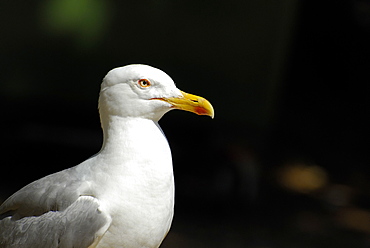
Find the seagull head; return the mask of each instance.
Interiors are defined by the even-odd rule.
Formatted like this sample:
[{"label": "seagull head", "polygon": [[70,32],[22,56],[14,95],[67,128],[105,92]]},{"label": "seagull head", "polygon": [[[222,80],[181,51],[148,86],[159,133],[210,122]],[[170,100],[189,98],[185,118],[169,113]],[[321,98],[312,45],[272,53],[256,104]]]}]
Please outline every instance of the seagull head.
[{"label": "seagull head", "polygon": [[173,80],[164,72],[156,68],[147,65],[135,64],[116,68],[109,71],[102,81],[99,102],[99,108],[102,115],[112,115],[124,117],[137,117],[150,119],[157,121],[168,111],[174,109],[178,109],[192,112],[201,115],[206,115],[214,117],[214,111],[212,105],[204,98],[181,91],[177,88]]}]

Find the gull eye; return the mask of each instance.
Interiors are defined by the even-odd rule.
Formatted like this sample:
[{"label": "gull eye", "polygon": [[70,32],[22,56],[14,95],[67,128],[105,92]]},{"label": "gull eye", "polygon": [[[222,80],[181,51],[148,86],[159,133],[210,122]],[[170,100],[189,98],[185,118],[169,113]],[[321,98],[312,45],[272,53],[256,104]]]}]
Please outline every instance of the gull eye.
[{"label": "gull eye", "polygon": [[151,86],[151,84],[149,80],[145,79],[140,79],[138,82],[139,86],[143,88],[145,88]]}]

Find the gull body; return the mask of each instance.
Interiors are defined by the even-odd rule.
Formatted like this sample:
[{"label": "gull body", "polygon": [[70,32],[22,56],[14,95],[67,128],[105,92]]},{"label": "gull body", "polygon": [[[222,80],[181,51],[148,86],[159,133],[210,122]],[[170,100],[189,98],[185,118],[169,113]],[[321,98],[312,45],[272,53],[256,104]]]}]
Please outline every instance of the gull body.
[{"label": "gull body", "polygon": [[177,89],[172,79],[161,70],[145,65],[129,65],[111,70],[103,80],[99,100],[99,108],[104,139],[100,152],[77,166],[49,175],[26,186],[7,199],[0,207],[0,247],[5,248],[11,247],[80,248],[94,247],[99,248],[117,247],[130,248],[158,248],[170,229],[173,216],[174,200],[174,182],[170,147],[164,134],[158,123],[161,117],[171,109],[181,109],[204,115],[213,116],[213,109],[209,102],[203,98],[188,94]]}]

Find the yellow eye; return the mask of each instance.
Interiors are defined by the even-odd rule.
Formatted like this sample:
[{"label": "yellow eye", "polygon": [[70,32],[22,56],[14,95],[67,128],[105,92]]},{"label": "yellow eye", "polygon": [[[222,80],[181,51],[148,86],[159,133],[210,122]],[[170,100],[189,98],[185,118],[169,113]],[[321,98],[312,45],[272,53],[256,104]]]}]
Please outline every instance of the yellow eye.
[{"label": "yellow eye", "polygon": [[149,80],[145,79],[140,79],[138,82],[139,86],[143,88],[145,88],[151,86],[151,84]]}]

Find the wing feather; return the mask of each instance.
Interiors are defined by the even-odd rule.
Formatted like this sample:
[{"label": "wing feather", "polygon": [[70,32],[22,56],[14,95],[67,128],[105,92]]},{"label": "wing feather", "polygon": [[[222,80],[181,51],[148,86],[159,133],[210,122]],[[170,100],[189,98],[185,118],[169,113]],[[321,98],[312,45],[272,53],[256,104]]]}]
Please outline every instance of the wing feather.
[{"label": "wing feather", "polygon": [[25,217],[17,220],[12,219],[10,216],[0,220],[0,247],[5,248],[23,247],[32,248],[87,248],[98,238],[102,236],[108,228],[111,222],[111,218],[99,209],[99,201],[95,198],[91,196],[81,196],[68,207],[61,211],[50,211],[38,216]]},{"label": "wing feather", "polygon": [[3,216],[7,216],[9,211],[13,213],[13,219],[18,219],[29,216],[39,216],[51,210],[61,210],[65,209],[73,203],[81,195],[88,195],[88,180],[79,177],[81,174],[76,172],[76,166],[50,175],[33,182],[24,187],[15,193],[4,202],[0,207],[0,221]]}]

